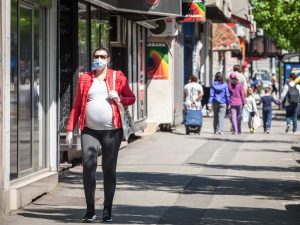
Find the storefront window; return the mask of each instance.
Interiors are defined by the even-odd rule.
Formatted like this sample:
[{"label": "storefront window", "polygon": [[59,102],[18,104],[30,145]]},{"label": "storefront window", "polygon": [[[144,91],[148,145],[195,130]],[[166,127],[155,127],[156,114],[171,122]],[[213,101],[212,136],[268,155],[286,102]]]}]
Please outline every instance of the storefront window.
[{"label": "storefront window", "polygon": [[146,115],[145,93],[145,65],[145,30],[141,26],[137,26],[137,57],[138,55],[137,60],[138,60],[137,65],[138,69],[137,70],[137,75],[136,79],[137,83],[137,115],[138,119],[143,119]]},{"label": "storefront window", "polygon": [[86,3],[78,2],[78,67],[78,72],[81,72],[88,71],[89,67],[89,63],[90,64],[88,60],[89,56],[88,57],[87,35],[88,25],[87,21],[88,17],[87,10],[87,5]]},{"label": "storefront window", "polygon": [[10,178],[15,179],[39,170],[46,167],[46,150],[42,145],[44,138],[43,126],[44,116],[43,104],[45,103],[44,98],[46,89],[42,87],[44,83],[43,75],[45,74],[45,46],[45,11],[41,8],[36,7],[32,4],[19,1],[12,1],[11,10],[11,83],[11,114],[10,147],[11,151],[10,172]]},{"label": "storefront window", "polygon": [[103,47],[107,49],[109,49],[109,14],[105,11],[99,8],[92,6],[91,9],[91,49],[92,53],[96,48]]},{"label": "storefront window", "polygon": [[11,63],[10,86],[10,179],[14,179],[18,177],[18,144],[17,146],[18,140],[17,132],[18,130],[18,122],[17,118],[18,114],[17,112],[18,106],[18,20],[17,16],[18,8],[17,0],[12,0],[11,3]]}]

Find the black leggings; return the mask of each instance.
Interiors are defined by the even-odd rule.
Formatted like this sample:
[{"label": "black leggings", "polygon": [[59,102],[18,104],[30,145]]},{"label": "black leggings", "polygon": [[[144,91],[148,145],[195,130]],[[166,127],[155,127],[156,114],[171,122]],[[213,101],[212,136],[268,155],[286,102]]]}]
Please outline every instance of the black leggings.
[{"label": "black leggings", "polygon": [[116,169],[118,153],[123,136],[123,129],[105,130],[95,130],[87,128],[84,128],[82,132],[81,139],[82,150],[83,172],[83,182],[86,201],[87,207],[93,207],[95,203],[96,176],[97,160],[98,156],[98,152],[101,144],[102,154],[102,168],[104,180],[103,179],[104,189],[104,206],[112,206],[116,185]]}]

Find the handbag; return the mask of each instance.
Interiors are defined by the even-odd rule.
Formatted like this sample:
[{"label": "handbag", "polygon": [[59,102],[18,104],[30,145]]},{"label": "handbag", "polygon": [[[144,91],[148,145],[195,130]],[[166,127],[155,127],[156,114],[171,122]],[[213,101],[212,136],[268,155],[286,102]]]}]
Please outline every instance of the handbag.
[{"label": "handbag", "polygon": [[[126,141],[128,141],[129,137],[132,133],[136,132],[137,130],[134,124],[134,122],[130,113],[128,107],[124,107],[121,103],[117,103],[118,108],[120,113],[122,124],[123,132],[123,136]],[[115,92],[115,85],[116,75],[116,71],[114,71],[113,74],[113,89]]]},{"label": "handbag", "polygon": [[256,114],[253,118],[253,128],[256,129],[261,126],[262,122],[261,124],[261,120],[259,116],[257,115]]},{"label": "handbag", "polygon": [[249,120],[249,115],[250,113],[247,107],[243,107],[242,114],[242,122],[248,122]]}]

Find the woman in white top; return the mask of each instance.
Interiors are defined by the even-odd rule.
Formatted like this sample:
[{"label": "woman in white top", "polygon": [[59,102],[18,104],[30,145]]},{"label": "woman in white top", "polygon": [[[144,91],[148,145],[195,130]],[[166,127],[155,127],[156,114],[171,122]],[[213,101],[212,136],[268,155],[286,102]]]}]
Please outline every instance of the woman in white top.
[{"label": "woman in white top", "polygon": [[198,83],[198,79],[196,75],[191,75],[189,83],[184,86],[184,98],[185,100],[184,104],[186,108],[187,109],[191,109],[200,110],[201,108],[201,100],[204,94],[202,86]]},{"label": "woman in white top", "polygon": [[258,115],[258,112],[256,102],[253,96],[253,90],[252,88],[248,88],[247,91],[247,97],[245,99],[246,104],[244,105],[245,109],[248,113],[249,112],[248,126],[250,130],[250,133],[254,133],[256,132],[256,128],[254,126],[254,119],[255,115]]}]

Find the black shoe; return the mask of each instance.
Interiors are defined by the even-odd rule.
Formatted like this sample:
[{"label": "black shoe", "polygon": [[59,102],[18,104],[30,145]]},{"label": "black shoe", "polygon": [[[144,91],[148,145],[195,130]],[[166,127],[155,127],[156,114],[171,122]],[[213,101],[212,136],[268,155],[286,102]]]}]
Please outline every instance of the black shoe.
[{"label": "black shoe", "polygon": [[82,219],[82,222],[85,223],[92,223],[96,221],[97,217],[95,214],[95,212],[93,212],[87,211],[85,215]]},{"label": "black shoe", "polygon": [[290,125],[291,124],[287,125],[285,132],[288,133],[288,132],[290,128]]},{"label": "black shoe", "polygon": [[101,222],[112,222],[111,213],[112,207],[110,206],[104,206],[102,220],[101,218]]}]

